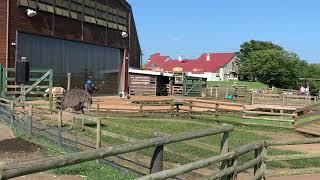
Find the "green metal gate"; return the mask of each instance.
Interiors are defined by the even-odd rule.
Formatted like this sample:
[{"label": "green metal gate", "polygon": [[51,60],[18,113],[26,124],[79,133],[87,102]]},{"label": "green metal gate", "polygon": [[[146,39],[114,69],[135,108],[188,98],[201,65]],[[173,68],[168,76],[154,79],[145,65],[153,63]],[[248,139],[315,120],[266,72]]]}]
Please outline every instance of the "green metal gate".
[{"label": "green metal gate", "polygon": [[183,89],[184,96],[201,96],[203,88],[206,88],[206,79],[198,77],[184,76],[183,80],[183,84],[184,90]]},{"label": "green metal gate", "polygon": [[[25,98],[25,100],[49,100],[49,108],[52,109],[52,98],[53,74],[53,70],[47,69],[40,69],[30,68],[30,82],[22,86],[15,83],[15,68],[0,68],[0,78],[1,78],[0,82],[1,88],[0,86],[1,97],[9,99],[13,99],[17,101],[21,100],[21,98]],[[46,89],[50,89],[48,93],[45,92]],[[45,93],[49,95],[48,97],[44,97]]]}]

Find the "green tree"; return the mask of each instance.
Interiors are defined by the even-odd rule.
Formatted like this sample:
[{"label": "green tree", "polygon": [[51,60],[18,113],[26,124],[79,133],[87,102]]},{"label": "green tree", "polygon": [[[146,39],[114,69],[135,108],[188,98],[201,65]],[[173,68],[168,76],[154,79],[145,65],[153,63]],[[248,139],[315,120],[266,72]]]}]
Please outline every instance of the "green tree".
[{"label": "green tree", "polygon": [[239,69],[239,73],[245,81],[246,80],[256,80],[256,71],[260,66],[259,62],[258,64],[257,62],[258,60],[253,58],[254,56],[253,54],[259,51],[272,50],[272,49],[276,50],[283,51],[283,48],[271,42],[270,42],[251,40],[252,41],[245,42],[240,46],[240,50],[238,54],[239,61],[238,64],[240,68]]},{"label": "green tree", "polygon": [[297,88],[299,83],[299,79],[306,71],[307,63],[299,58],[297,54],[285,51],[282,47],[271,42],[257,41],[251,40],[253,41],[246,42],[241,45],[240,53],[239,51],[238,55],[239,61],[239,72],[244,80],[252,80],[261,82],[269,85],[270,87],[273,86],[281,88]]}]

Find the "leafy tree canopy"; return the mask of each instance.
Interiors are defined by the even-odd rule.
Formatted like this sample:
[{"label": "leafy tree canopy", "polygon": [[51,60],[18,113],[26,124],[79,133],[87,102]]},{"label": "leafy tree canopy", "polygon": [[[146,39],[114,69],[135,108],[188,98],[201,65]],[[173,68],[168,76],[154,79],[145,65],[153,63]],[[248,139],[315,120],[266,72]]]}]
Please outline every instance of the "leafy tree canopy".
[{"label": "leafy tree canopy", "polygon": [[281,88],[297,88],[299,84],[299,78],[307,74],[307,70],[308,65],[305,61],[301,60],[297,54],[291,52],[285,51],[282,47],[271,42],[259,41],[251,40],[251,41],[243,43],[240,50],[238,54],[239,62],[239,72],[244,80],[252,80],[261,82],[269,85],[270,87],[273,86]]}]

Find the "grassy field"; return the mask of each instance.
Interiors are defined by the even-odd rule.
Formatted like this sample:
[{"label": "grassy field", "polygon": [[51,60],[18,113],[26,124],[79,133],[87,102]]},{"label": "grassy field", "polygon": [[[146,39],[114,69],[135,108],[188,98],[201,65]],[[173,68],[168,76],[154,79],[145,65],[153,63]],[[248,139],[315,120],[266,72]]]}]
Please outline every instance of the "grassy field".
[{"label": "grassy field", "polygon": [[[89,180],[113,179],[127,180],[128,179],[133,179],[137,176],[131,173],[125,172],[113,167],[99,163],[95,161],[87,162],[75,165],[57,169],[49,171],[49,172],[62,175],[76,175],[84,177]],[[68,149],[64,148],[40,136],[34,135],[31,139],[27,137],[25,130],[15,127],[13,131],[16,137],[16,138],[20,138],[41,146],[44,149],[47,156],[56,156],[75,152]],[[0,121],[4,124],[5,122]]]},{"label": "grassy field", "polygon": [[[248,123],[269,124],[275,126],[280,125],[289,127],[290,124],[266,121],[257,119],[244,120],[240,118],[228,116],[221,116],[217,119],[212,115],[179,116],[175,117],[166,116],[142,117],[137,116],[125,117],[120,115],[114,116],[105,115],[106,118],[102,118],[102,128],[103,132],[102,140],[104,145],[116,145],[128,143],[134,143],[140,140],[152,138],[154,133],[157,132],[166,135],[199,130],[208,128],[217,127],[224,123],[233,124],[235,129],[230,136],[230,148],[231,150],[240,146],[257,141],[271,139],[271,135],[284,136],[295,133],[294,130],[287,128],[271,127],[255,125],[256,126],[245,126],[240,123]],[[221,136],[217,135],[171,144],[165,146],[164,160],[170,164],[184,164],[219,154]],[[87,176],[87,179],[98,179],[102,177],[109,179],[132,179],[136,176],[132,174],[127,174],[119,170],[109,166],[102,165],[94,161],[58,169],[51,172],[60,174],[77,175]],[[272,162],[268,163],[268,169],[287,168],[303,168],[320,167],[320,158],[312,158],[314,159],[295,160],[280,162]],[[49,154],[54,155],[69,153],[70,151],[61,148],[38,137],[34,137],[32,141],[47,147]],[[87,131],[83,132],[78,128],[74,128],[70,133],[76,133],[81,136],[89,137],[94,143],[96,135],[95,132],[96,124],[86,120],[85,125],[94,131]],[[301,154],[301,152],[296,152],[288,150],[282,150],[274,148],[268,148],[268,155],[286,155]],[[142,157],[151,157],[153,148],[143,149],[135,153]],[[247,162],[253,158],[254,153],[249,153],[239,158],[239,163]],[[216,168],[217,164],[208,168]],[[56,123],[56,120],[52,120],[51,124]],[[24,136],[16,133],[20,138]],[[79,126],[81,121],[76,121]],[[305,121],[310,121],[310,117]],[[67,126],[65,129],[68,130]]]},{"label": "grassy field", "polygon": [[208,81],[207,84],[208,87],[211,87],[213,85],[218,85],[222,87],[228,88],[232,87],[233,84],[234,86],[234,82],[236,82],[237,85],[244,85],[248,88],[246,89],[261,89],[268,88],[268,86],[262,83],[258,82],[253,82],[241,81]]},{"label": "grassy field", "polygon": [[[129,143],[130,141],[123,139],[131,138],[134,140],[141,140],[151,138],[154,132],[158,132],[165,134],[174,134],[189,131],[193,131],[208,128],[220,126],[213,117],[215,116],[206,116],[187,118],[181,118],[177,117],[169,119],[167,118],[153,117],[110,117],[102,120],[103,124],[102,129],[105,131],[121,135],[117,138],[104,137],[103,141],[108,144],[112,145],[124,143]],[[198,159],[205,158],[219,154],[220,140],[220,136],[211,136],[190,141],[175,143],[170,145],[166,145],[165,160],[171,163],[187,163]],[[226,116],[220,116],[219,118],[225,122],[234,123],[235,129],[231,134],[230,145],[232,150],[233,149],[246,144],[261,140],[267,140],[272,138],[267,134],[275,134],[282,135],[294,133],[292,129],[285,128],[258,126],[248,126],[238,125],[237,123],[241,118],[230,117]],[[272,162],[268,163],[268,169],[281,168],[297,168],[320,167],[320,159],[315,158],[313,159],[288,161],[284,162]],[[301,153],[288,150],[281,150],[274,148],[268,148],[268,155],[278,155],[301,154]],[[240,162],[242,163],[252,159],[254,153],[250,153],[240,158]],[[136,153],[146,156],[151,156],[152,149],[145,149]],[[247,120],[264,123],[270,123],[269,121],[257,120]],[[88,122],[86,125],[94,128],[96,126]],[[95,136],[93,132],[92,136],[93,140]],[[278,124],[273,122],[274,127]]]}]

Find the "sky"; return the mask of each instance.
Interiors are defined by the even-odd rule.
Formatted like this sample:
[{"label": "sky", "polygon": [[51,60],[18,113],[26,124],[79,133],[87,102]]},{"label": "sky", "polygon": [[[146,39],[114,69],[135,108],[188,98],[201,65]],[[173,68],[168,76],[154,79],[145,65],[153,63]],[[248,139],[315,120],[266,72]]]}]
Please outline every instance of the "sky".
[{"label": "sky", "polygon": [[271,41],[282,46],[286,49],[297,53],[301,58],[313,63],[320,63],[320,0],[266,0],[262,1],[258,0],[128,0],[133,9],[141,46],[143,53],[144,64],[151,54],[156,52],[176,58],[181,54],[185,58],[197,58],[201,53],[208,52],[234,52],[239,50],[240,45],[244,42],[252,39],[257,40]]}]

